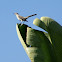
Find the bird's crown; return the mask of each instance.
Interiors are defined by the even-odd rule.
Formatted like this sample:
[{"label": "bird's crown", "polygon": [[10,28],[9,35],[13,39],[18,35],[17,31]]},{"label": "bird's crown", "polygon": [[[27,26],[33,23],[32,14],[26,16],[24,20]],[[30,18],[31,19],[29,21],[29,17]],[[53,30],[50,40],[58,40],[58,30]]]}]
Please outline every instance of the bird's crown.
[{"label": "bird's crown", "polygon": [[14,13],[15,15],[19,13]]}]

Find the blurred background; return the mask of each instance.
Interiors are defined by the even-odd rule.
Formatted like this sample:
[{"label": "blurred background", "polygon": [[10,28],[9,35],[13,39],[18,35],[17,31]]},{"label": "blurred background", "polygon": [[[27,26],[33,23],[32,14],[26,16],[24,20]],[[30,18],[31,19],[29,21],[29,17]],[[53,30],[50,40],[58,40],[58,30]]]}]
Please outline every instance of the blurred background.
[{"label": "blurred background", "polygon": [[0,62],[31,62],[29,58],[23,48],[23,47],[20,42],[17,35],[16,28],[16,24],[21,22],[16,18],[17,17],[13,14],[16,12],[17,12],[22,16],[27,16],[33,14],[39,14],[28,19],[27,20],[28,22],[23,23],[35,29],[39,30],[44,31],[44,30],[37,27],[33,25],[33,21],[35,18],[39,18],[40,20],[40,17],[45,16],[47,16],[53,19],[59,23],[61,26],[62,24],[62,0],[1,0],[0,3]]}]

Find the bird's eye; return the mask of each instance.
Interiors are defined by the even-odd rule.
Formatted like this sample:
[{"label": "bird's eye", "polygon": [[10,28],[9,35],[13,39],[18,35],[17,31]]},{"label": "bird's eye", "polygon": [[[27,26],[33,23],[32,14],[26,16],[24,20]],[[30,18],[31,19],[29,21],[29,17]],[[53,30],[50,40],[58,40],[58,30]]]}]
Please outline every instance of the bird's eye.
[{"label": "bird's eye", "polygon": [[17,14],[18,14],[18,13],[17,12]]}]

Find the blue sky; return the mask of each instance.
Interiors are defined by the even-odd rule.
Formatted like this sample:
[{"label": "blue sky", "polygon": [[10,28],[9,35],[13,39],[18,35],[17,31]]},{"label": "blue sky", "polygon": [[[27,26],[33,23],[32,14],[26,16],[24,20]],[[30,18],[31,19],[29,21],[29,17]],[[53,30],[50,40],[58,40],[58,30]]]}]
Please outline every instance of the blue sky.
[{"label": "blue sky", "polygon": [[[61,25],[62,25],[62,0],[1,0],[0,3],[0,62],[30,62],[30,60],[27,55],[22,46],[18,38],[16,30],[16,23],[20,23],[20,20],[19,22],[14,14],[16,12],[17,12],[21,15],[23,16],[27,16],[35,13],[38,14],[38,15],[28,19],[28,20],[29,21],[24,23],[36,29],[40,29],[35,26],[34,27],[32,23],[35,18],[39,18],[43,16],[47,16],[55,20]],[[41,28],[40,30],[42,30]]]}]

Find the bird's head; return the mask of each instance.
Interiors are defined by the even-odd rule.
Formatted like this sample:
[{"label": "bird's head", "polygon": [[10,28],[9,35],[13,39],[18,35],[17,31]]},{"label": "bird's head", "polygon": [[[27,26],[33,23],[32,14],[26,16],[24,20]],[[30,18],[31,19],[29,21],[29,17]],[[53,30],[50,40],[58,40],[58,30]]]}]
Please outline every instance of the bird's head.
[{"label": "bird's head", "polygon": [[19,13],[14,13],[16,15]]}]

